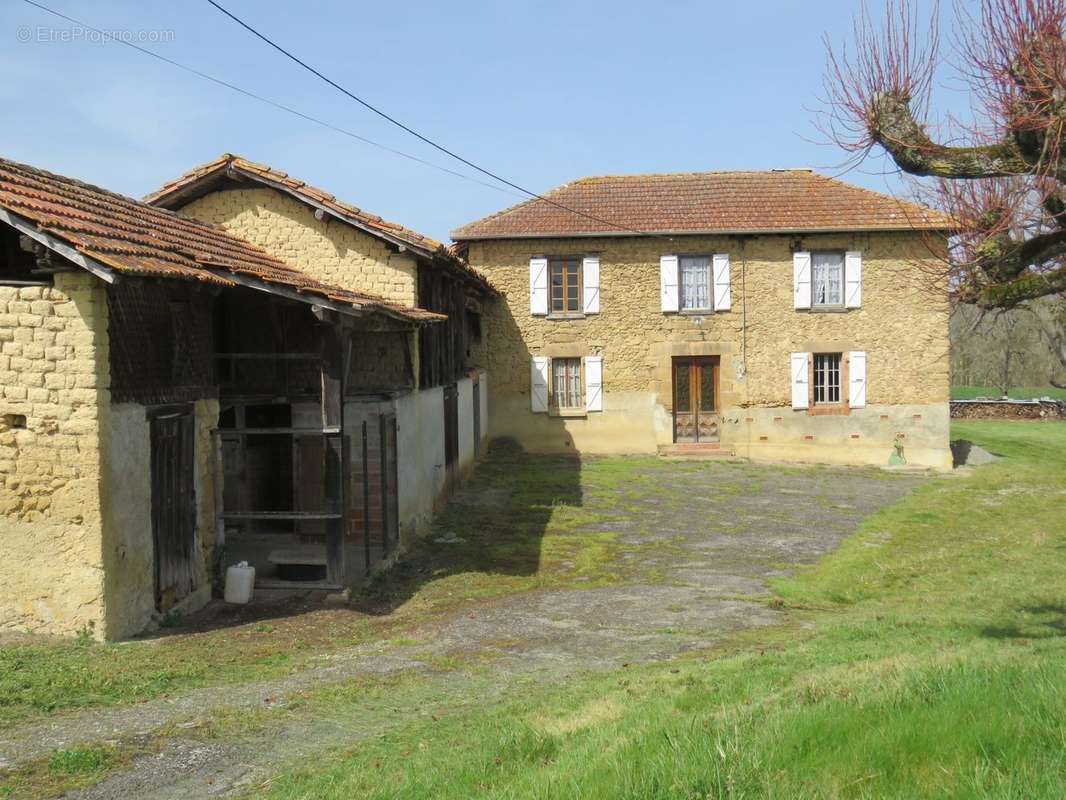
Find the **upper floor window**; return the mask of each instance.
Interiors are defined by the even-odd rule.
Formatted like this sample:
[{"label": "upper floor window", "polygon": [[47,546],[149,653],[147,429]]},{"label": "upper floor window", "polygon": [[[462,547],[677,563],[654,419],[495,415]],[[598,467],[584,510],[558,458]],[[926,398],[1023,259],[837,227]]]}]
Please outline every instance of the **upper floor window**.
[{"label": "upper floor window", "polygon": [[812,257],[812,306],[817,307],[842,307],[844,303],[844,254],[839,252],[813,252]]},{"label": "upper floor window", "polygon": [[680,296],[680,310],[708,310],[712,309],[711,292],[711,259],[707,257],[691,257],[681,256],[678,264],[681,289]]},{"label": "upper floor window", "polygon": [[550,314],[582,314],[582,259],[576,257],[553,258],[549,261],[550,283]]},{"label": "upper floor window", "polygon": [[730,261],[728,253],[718,253],[710,256],[680,256],[673,254],[660,255],[661,311],[666,312],[718,312],[731,310]]}]

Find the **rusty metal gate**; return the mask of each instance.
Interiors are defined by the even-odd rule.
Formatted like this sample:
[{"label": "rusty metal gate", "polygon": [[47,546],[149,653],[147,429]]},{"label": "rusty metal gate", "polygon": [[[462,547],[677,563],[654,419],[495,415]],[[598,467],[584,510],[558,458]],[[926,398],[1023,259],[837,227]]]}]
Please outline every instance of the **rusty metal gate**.
[{"label": "rusty metal gate", "polygon": [[150,419],[151,465],[151,513],[154,550],[155,598],[157,609],[163,612],[190,594],[195,587],[197,561],[194,472],[194,418],[190,408],[157,411]]}]

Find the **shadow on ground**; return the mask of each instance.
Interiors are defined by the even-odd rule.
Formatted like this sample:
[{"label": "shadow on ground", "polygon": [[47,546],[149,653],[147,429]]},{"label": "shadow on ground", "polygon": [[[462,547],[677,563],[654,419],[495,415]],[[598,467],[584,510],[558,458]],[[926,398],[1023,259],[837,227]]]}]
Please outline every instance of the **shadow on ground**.
[{"label": "shadow on ground", "polygon": [[[426,583],[468,573],[484,575],[489,582],[493,576],[530,577],[540,572],[543,541],[554,512],[559,508],[582,506],[581,461],[575,454],[531,455],[512,439],[494,439],[466,482],[454,493],[436,519],[430,533],[418,542],[390,569],[380,573],[354,592],[348,609],[375,616],[389,615],[421,591]],[[153,638],[181,633],[200,632],[314,612],[324,607],[325,592],[302,592],[237,607],[216,601],[201,613],[175,619],[148,637]]]},{"label": "shadow on ground", "polygon": [[1048,639],[1066,636],[1066,604],[1059,602],[1051,602],[1020,607],[1016,617],[1005,624],[987,626],[982,629],[982,635],[988,638],[999,639]]}]

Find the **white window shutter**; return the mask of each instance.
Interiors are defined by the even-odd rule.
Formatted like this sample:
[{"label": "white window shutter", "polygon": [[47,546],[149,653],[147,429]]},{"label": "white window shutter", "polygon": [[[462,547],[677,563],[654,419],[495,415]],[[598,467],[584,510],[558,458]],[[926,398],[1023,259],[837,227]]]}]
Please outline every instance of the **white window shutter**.
[{"label": "white window shutter", "polygon": [[679,294],[678,257],[674,255],[663,255],[660,260],[661,286],[661,311],[666,312],[677,312],[679,308]]},{"label": "white window shutter", "polygon": [[854,408],[862,408],[866,406],[867,385],[866,372],[866,353],[862,351],[853,351],[848,354],[849,360],[848,366],[849,386],[849,407]]},{"label": "white window shutter", "polygon": [[811,284],[811,253],[802,251],[793,253],[794,281],[794,308],[799,309],[807,309],[811,308],[812,289]]},{"label": "white window shutter", "polygon": [[713,269],[714,309],[718,311],[726,311],[731,309],[730,264],[730,259],[728,254],[715,254],[712,259]]},{"label": "white window shutter", "polygon": [[586,410],[590,412],[598,412],[603,410],[602,380],[602,356],[588,356],[584,359]]},{"label": "white window shutter", "polygon": [[588,256],[583,259],[583,280],[584,314],[600,313],[600,256]]},{"label": "white window shutter", "polygon": [[844,271],[845,275],[845,305],[848,309],[861,307],[862,297],[862,253],[858,251],[848,251],[845,255]]},{"label": "white window shutter", "polygon": [[530,258],[530,309],[532,315],[547,315],[548,311],[548,259],[540,257]]},{"label": "white window shutter", "polygon": [[808,356],[807,352],[792,352],[791,360],[792,408],[797,409],[806,409],[809,405],[809,389]]},{"label": "white window shutter", "polygon": [[546,357],[534,357],[532,361],[531,374],[531,410],[535,413],[545,413],[548,409],[549,379],[550,359]]}]

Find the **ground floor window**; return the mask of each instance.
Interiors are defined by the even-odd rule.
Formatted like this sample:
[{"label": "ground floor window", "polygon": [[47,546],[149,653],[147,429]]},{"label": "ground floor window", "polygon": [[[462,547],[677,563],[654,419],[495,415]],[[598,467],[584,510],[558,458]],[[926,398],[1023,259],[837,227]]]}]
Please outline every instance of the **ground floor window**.
[{"label": "ground floor window", "polygon": [[841,373],[842,353],[816,353],[813,358],[813,401],[815,405],[833,405],[841,403]]},{"label": "ground floor window", "polygon": [[551,403],[552,407],[561,410],[584,409],[583,384],[581,366],[581,358],[553,358],[551,362],[552,368]]}]

